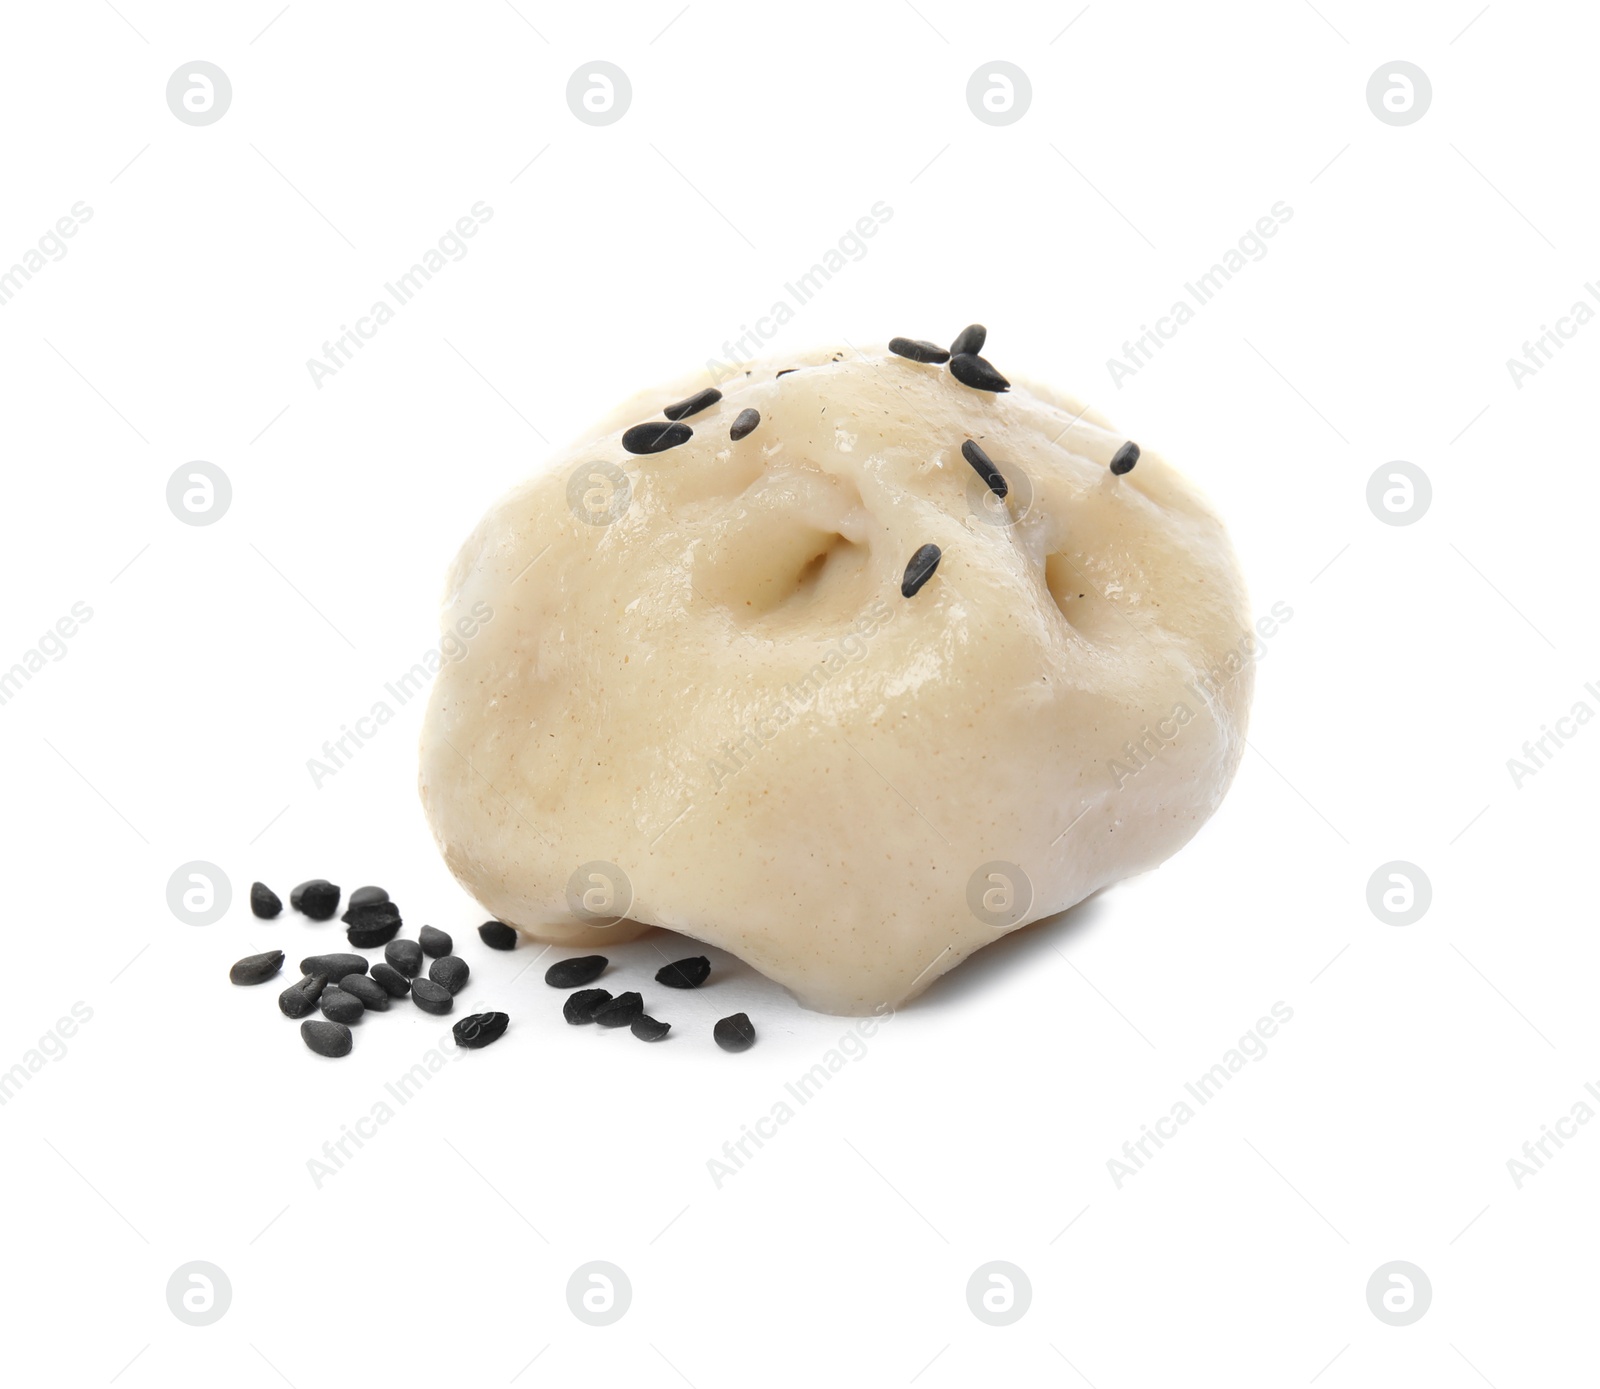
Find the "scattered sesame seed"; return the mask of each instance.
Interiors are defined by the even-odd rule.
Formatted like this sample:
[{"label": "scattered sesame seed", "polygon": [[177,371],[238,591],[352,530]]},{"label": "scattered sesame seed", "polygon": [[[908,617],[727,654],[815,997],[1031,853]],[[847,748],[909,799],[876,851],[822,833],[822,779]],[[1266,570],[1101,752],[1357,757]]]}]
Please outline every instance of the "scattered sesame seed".
[{"label": "scattered sesame seed", "polygon": [[716,387],[709,387],[689,397],[665,407],[662,412],[668,420],[677,421],[698,413],[722,399],[722,393]]},{"label": "scattered sesame seed", "polygon": [[593,1015],[597,1008],[610,1001],[613,997],[608,990],[597,988],[578,990],[568,996],[563,1006],[563,1016],[570,1025],[582,1025],[592,1023],[594,1019]]},{"label": "scattered sesame seed", "polygon": [[365,1005],[359,997],[338,987],[329,985],[320,996],[320,1007],[325,1017],[334,1023],[348,1024],[359,1020],[365,1012]]},{"label": "scattered sesame seed", "polygon": [[1141,456],[1140,447],[1131,440],[1124,443],[1113,456],[1110,462],[1110,470],[1113,475],[1121,476],[1131,471]]},{"label": "scattered sesame seed", "polygon": [[425,1012],[435,1015],[446,1015],[453,1009],[453,996],[450,990],[443,985],[428,979],[419,978],[413,981],[411,991],[413,1002]]},{"label": "scattered sesame seed", "polygon": [[340,888],[323,879],[315,879],[299,884],[290,893],[290,907],[315,920],[326,920],[332,917],[337,908],[340,897]]},{"label": "scattered sesame seed", "polygon": [[478,929],[480,938],[486,946],[492,949],[506,951],[516,949],[521,939],[515,928],[497,920],[484,922]]},{"label": "scattered sesame seed", "polygon": [[914,340],[903,337],[896,337],[891,339],[888,345],[892,353],[920,363],[942,364],[949,360],[951,354],[944,348],[925,340]]},{"label": "scattered sesame seed", "polygon": [[455,1023],[452,1030],[457,1045],[466,1049],[481,1049],[496,1041],[507,1029],[509,1018],[506,1013],[498,1011],[471,1015]]},{"label": "scattered sesame seed", "polygon": [[307,975],[296,984],[286,989],[279,996],[278,1003],[281,1013],[292,1019],[302,1019],[316,1009],[318,1000],[327,982],[326,977],[319,975],[313,976]]},{"label": "scattered sesame seed", "polygon": [[981,352],[986,340],[986,327],[981,324],[971,324],[962,330],[951,344],[950,351],[951,356],[962,354],[975,355]]},{"label": "scattered sesame seed", "polygon": [[407,939],[393,939],[385,945],[385,962],[393,969],[407,979],[413,978],[422,972],[424,955],[422,947],[418,941]]},{"label": "scattered sesame seed", "polygon": [[755,430],[760,423],[761,417],[758,411],[753,408],[745,408],[736,418],[730,428],[730,438],[734,441],[742,440]]},{"label": "scattered sesame seed", "polygon": [[339,988],[359,999],[367,1011],[385,1011],[389,1008],[390,996],[384,987],[366,974],[350,974],[340,981]]},{"label": "scattered sesame seed", "polygon": [[607,1028],[613,1028],[631,1025],[643,1012],[642,997],[637,991],[630,991],[618,995],[599,1004],[590,1015],[590,1021]]},{"label": "scattered sesame seed", "polygon": [[633,426],[623,433],[621,442],[625,450],[635,455],[646,455],[662,452],[687,442],[692,436],[693,431],[688,425],[678,422],[667,422],[651,421]]},{"label": "scattered sesame seed", "polygon": [[381,961],[371,965],[371,976],[391,997],[398,998],[406,997],[410,993],[411,984],[410,979],[398,969],[386,962]]},{"label": "scattered sesame seed", "polygon": [[919,548],[907,564],[901,587],[902,595],[907,598],[914,596],[932,576],[940,561],[941,551],[937,545],[929,543]]},{"label": "scattered sesame seed", "polygon": [[429,925],[424,925],[419,933],[419,942],[424,953],[430,957],[437,958],[453,954],[453,940],[449,934]]},{"label": "scattered sesame seed", "polygon": [[369,885],[358,888],[349,895],[348,904],[352,908],[372,905],[390,900],[388,891],[380,886]]},{"label": "scattered sesame seed", "polygon": [[276,975],[281,969],[284,959],[284,951],[276,950],[240,959],[230,969],[230,981],[236,985],[254,985],[262,983]]},{"label": "scattered sesame seed", "polygon": [[352,906],[340,917],[347,925],[347,942],[356,949],[369,949],[384,945],[395,937],[402,923],[397,905],[389,900],[362,907]]},{"label": "scattered sesame seed", "polygon": [[352,1033],[348,1027],[338,1023],[319,1019],[310,1019],[302,1023],[301,1034],[306,1046],[317,1054],[331,1058],[339,1058],[349,1054],[353,1044]]},{"label": "scattered sesame seed", "polygon": [[347,953],[335,953],[309,956],[300,961],[299,966],[302,975],[322,975],[334,981],[351,973],[365,973],[369,964],[363,956]]},{"label": "scattered sesame seed", "polygon": [[662,1039],[671,1029],[671,1024],[660,1021],[642,1013],[631,1023],[631,1033],[642,1041],[653,1042]]},{"label": "scattered sesame seed", "polygon": [[465,961],[456,956],[446,956],[434,961],[430,967],[428,977],[430,981],[447,989],[453,995],[460,992],[468,980],[470,969]]},{"label": "scattered sesame seed", "polygon": [[790,374],[798,370],[797,368],[789,368],[778,371],[775,378],[781,378],[783,375]]},{"label": "scattered sesame seed", "polygon": [[711,966],[708,958],[703,956],[681,959],[662,967],[655,975],[656,982],[675,989],[690,989],[699,987],[709,976]]},{"label": "scattered sesame seed", "polygon": [[603,973],[608,963],[607,957],[600,955],[591,955],[558,961],[548,968],[544,977],[546,984],[554,988],[571,989],[590,984]]},{"label": "scattered sesame seed", "polygon": [[252,912],[257,918],[270,919],[277,917],[282,911],[282,903],[277,894],[261,882],[254,882],[251,887],[250,900]]},{"label": "scattered sesame seed", "polygon": [[714,1026],[713,1035],[718,1046],[729,1052],[741,1052],[750,1048],[756,1039],[755,1030],[747,1014],[741,1012],[719,1020]]},{"label": "scattered sesame seed", "polygon": [[955,378],[974,389],[998,393],[1010,390],[1010,383],[985,359],[974,354],[962,353],[951,356],[950,369]]},{"label": "scattered sesame seed", "polygon": [[973,440],[969,439],[962,444],[962,455],[983,479],[986,484],[997,497],[1004,498],[1008,495],[1008,483],[982,447]]}]

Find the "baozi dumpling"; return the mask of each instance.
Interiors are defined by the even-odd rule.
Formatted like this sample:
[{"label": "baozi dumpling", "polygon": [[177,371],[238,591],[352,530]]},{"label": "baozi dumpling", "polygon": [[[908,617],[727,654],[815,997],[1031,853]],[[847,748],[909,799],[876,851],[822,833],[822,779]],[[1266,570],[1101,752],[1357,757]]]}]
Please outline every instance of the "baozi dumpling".
[{"label": "baozi dumpling", "polygon": [[829,350],[756,364],[707,390],[704,375],[638,396],[489,510],[453,563],[443,607],[447,649],[425,721],[420,782],[427,815],[450,868],[490,914],[538,940],[576,946],[617,943],[658,924],[731,951],[820,1011],[857,1015],[901,1004],[985,944],[1174,854],[1219,805],[1240,760],[1253,681],[1253,645],[1242,578],[1223,525],[1179,473],[1064,396],[1000,376],[897,338],[894,352]]}]

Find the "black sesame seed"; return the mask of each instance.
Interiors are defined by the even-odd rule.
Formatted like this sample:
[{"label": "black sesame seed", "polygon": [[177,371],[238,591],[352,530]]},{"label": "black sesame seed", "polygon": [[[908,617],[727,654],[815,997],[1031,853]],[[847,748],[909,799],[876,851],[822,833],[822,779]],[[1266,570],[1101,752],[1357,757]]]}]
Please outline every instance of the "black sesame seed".
[{"label": "black sesame seed", "polygon": [[730,439],[734,441],[740,441],[753,432],[760,423],[761,417],[758,411],[753,408],[746,408],[740,412],[730,428]]},{"label": "black sesame seed", "polygon": [[951,354],[945,349],[929,341],[895,337],[890,340],[888,346],[892,353],[919,363],[942,364],[948,361]]},{"label": "black sesame seed", "polygon": [[371,976],[391,997],[398,998],[404,997],[409,993],[411,986],[409,978],[404,974],[386,962],[378,962],[372,966]]},{"label": "black sesame seed", "polygon": [[986,484],[997,497],[1003,498],[1007,496],[1009,489],[1005,479],[983,448],[973,440],[969,439],[962,444],[962,455],[983,479]]},{"label": "black sesame seed", "polygon": [[964,353],[952,356],[950,360],[950,370],[957,380],[972,388],[988,392],[1001,393],[1010,390],[1010,383],[985,359],[974,354]]},{"label": "black sesame seed", "polygon": [[686,443],[692,437],[693,431],[688,425],[677,422],[664,422],[652,421],[631,427],[622,436],[622,445],[630,454],[643,455],[658,453]]},{"label": "black sesame seed", "polygon": [[350,973],[367,973],[368,963],[363,956],[344,953],[317,955],[304,958],[299,965],[302,975],[319,974],[331,979],[339,979]]},{"label": "black sesame seed", "polygon": [[630,991],[621,994],[599,1004],[590,1015],[590,1020],[603,1027],[614,1028],[629,1025],[643,1013],[642,997],[638,992]]},{"label": "black sesame seed", "polygon": [[423,968],[424,953],[420,942],[408,939],[393,939],[385,947],[385,962],[406,979],[414,978]]},{"label": "black sesame seed", "polygon": [[418,1007],[431,1014],[440,1015],[448,1014],[453,1009],[453,997],[449,989],[440,984],[420,978],[412,981],[411,992],[413,1000]]},{"label": "black sesame seed", "polygon": [[347,1024],[357,1021],[364,1014],[365,1006],[360,998],[338,987],[330,986],[321,994],[320,1005],[324,1016],[332,1021]]},{"label": "black sesame seed", "polygon": [[292,908],[315,920],[326,920],[331,918],[337,910],[341,889],[324,878],[305,881],[291,890],[290,903]]},{"label": "black sesame seed", "polygon": [[722,393],[716,387],[709,387],[685,399],[665,407],[662,412],[668,420],[677,421],[696,414],[722,399]]},{"label": "black sesame seed", "polygon": [[286,989],[279,995],[278,1003],[281,1013],[292,1019],[304,1018],[315,1010],[320,996],[327,981],[325,975],[305,976],[296,984]]},{"label": "black sesame seed", "polygon": [[452,995],[460,992],[467,982],[471,970],[463,959],[452,955],[441,958],[435,961],[430,968],[428,977],[433,983],[447,988]]},{"label": "black sesame seed", "polygon": [[489,1012],[469,1016],[455,1023],[452,1030],[457,1045],[466,1049],[480,1049],[491,1044],[504,1034],[510,1020],[505,1012]]},{"label": "black sesame seed", "polygon": [[503,951],[514,950],[518,946],[520,939],[518,932],[512,927],[495,919],[484,923],[477,929],[483,943],[490,948]]},{"label": "black sesame seed", "polygon": [[356,948],[368,949],[383,945],[395,937],[402,924],[398,907],[391,901],[360,908],[349,908],[341,919],[347,923],[347,942]]},{"label": "black sesame seed", "polygon": [[708,978],[710,971],[709,958],[701,956],[682,959],[662,967],[655,975],[655,981],[667,987],[679,989],[690,989],[699,987]]},{"label": "black sesame seed", "polygon": [[986,327],[981,324],[971,324],[962,330],[950,346],[950,355],[975,355],[981,352],[986,341]]},{"label": "black sesame seed", "polygon": [[647,1042],[654,1042],[664,1038],[671,1029],[671,1024],[660,1021],[642,1013],[631,1024],[631,1031],[635,1037]]},{"label": "black sesame seed", "polygon": [[453,940],[449,934],[426,924],[419,933],[419,943],[425,955],[436,958],[451,954],[453,949]]},{"label": "black sesame seed", "polygon": [[940,561],[941,551],[937,545],[929,543],[920,547],[911,558],[906,567],[901,587],[902,595],[907,598],[914,596],[932,576]]},{"label": "black sesame seed", "polygon": [[402,923],[397,915],[393,917],[379,917],[360,921],[347,927],[347,944],[360,949],[373,949],[390,941],[398,932]]},{"label": "black sesame seed", "polygon": [[340,989],[358,998],[368,1011],[385,1011],[389,1008],[390,994],[380,984],[366,974],[352,974],[344,977],[339,984]]},{"label": "black sesame seed", "polygon": [[278,1003],[281,1012],[287,1017],[293,1019],[302,1019],[317,1008],[316,1001],[309,998],[299,989],[291,986],[280,993]]},{"label": "black sesame seed", "polygon": [[719,1020],[714,1026],[713,1035],[718,1046],[729,1052],[741,1052],[749,1049],[756,1040],[755,1030],[747,1014],[741,1012]]},{"label": "black sesame seed", "polygon": [[387,890],[379,886],[364,886],[352,891],[347,900],[348,906],[353,908],[373,905],[390,900]]},{"label": "black sesame seed", "polygon": [[359,949],[373,949],[385,944],[395,936],[400,929],[401,923],[399,918],[389,920],[381,919],[348,926],[346,934],[348,944]]},{"label": "black sesame seed", "polygon": [[604,971],[608,962],[607,957],[600,955],[591,955],[559,961],[549,967],[544,977],[546,983],[552,987],[565,989],[576,988],[591,983]]},{"label": "black sesame seed", "polygon": [[790,374],[800,369],[794,368],[789,368],[787,369],[782,369],[776,373],[775,379],[781,378],[783,375]]},{"label": "black sesame seed", "polygon": [[612,996],[608,990],[592,989],[580,990],[568,996],[563,1006],[563,1015],[568,1024],[581,1025],[593,1022],[593,1014],[596,1009],[611,1000]]},{"label": "black sesame seed", "polygon": [[357,904],[352,899],[339,919],[348,926],[368,922],[380,921],[391,917],[398,918],[399,912],[397,904],[386,898],[380,901]]},{"label": "black sesame seed", "polygon": [[230,969],[230,981],[236,985],[253,985],[262,983],[279,973],[284,960],[284,954],[280,949],[240,959]]},{"label": "black sesame seed", "polygon": [[275,892],[259,881],[251,885],[250,900],[251,910],[256,917],[263,919],[271,919],[276,917],[282,912],[282,902]]},{"label": "black sesame seed", "polygon": [[1124,443],[1113,456],[1109,466],[1112,474],[1120,476],[1131,471],[1141,456],[1140,447],[1131,440]]},{"label": "black sesame seed", "polygon": [[337,1022],[312,1019],[302,1023],[301,1034],[306,1046],[314,1052],[325,1057],[338,1058],[349,1054],[353,1045],[353,1037],[349,1028]]}]

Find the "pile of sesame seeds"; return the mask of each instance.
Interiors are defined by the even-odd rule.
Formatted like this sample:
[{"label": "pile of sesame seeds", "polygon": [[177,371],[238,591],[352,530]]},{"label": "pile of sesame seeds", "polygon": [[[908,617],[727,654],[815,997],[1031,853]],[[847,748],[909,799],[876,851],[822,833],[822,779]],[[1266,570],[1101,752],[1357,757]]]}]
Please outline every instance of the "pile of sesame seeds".
[{"label": "pile of sesame seeds", "polygon": [[[280,993],[277,1004],[285,1017],[301,1021],[301,1039],[312,1052],[331,1059],[349,1055],[355,1046],[352,1027],[369,1013],[389,1011],[391,1002],[409,997],[416,1007],[429,1014],[445,1016],[470,978],[470,965],[455,953],[451,934],[426,924],[415,939],[400,937],[402,915],[384,888],[369,885],[352,892],[343,916],[348,944],[360,950],[383,948],[383,959],[375,962],[355,953],[313,954],[299,961],[300,978]],[[544,980],[553,988],[578,990],[567,998],[563,1011],[568,1023],[630,1028],[636,1038],[653,1043],[666,1037],[672,1025],[645,1014],[641,993],[580,988],[600,977],[610,963],[605,956],[593,955],[558,961],[547,969]],[[290,908],[314,921],[329,921],[337,910],[342,889],[324,878],[300,883],[290,894]],[[485,1012],[461,1019],[451,1028],[458,1047],[474,1050],[489,1046],[506,1032],[510,1019],[505,1012]],[[242,958],[229,969],[232,984],[256,986],[279,976],[286,956],[281,949]],[[655,982],[672,989],[699,988],[711,975],[710,960],[701,956],[676,961],[656,971]],[[716,1022],[712,1038],[726,1051],[745,1051],[755,1040],[755,1031],[747,1015],[740,1013]],[[515,928],[493,919],[477,928],[485,947],[508,952],[522,943]],[[263,883],[252,884],[250,903],[255,916],[268,921],[282,914],[283,900]]]}]

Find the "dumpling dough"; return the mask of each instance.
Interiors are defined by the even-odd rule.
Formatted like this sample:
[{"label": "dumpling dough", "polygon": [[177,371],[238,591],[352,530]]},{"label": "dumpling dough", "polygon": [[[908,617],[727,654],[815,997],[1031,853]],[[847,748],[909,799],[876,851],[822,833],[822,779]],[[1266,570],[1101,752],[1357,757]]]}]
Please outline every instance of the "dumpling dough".
[{"label": "dumpling dough", "polygon": [[[639,395],[489,510],[453,563],[444,604],[446,653],[423,728],[420,786],[427,816],[451,870],[489,912],[537,940],[576,946],[618,944],[657,924],[729,950],[822,1012],[859,1015],[901,1004],[1000,934],[1069,907],[1103,886],[1161,863],[1193,835],[1223,799],[1243,751],[1254,664],[1244,585],[1224,528],[1192,486],[1150,449],[1121,477],[1107,467],[1125,437],[1065,396],[1019,382],[1005,395],[970,389],[941,367],[877,351],[823,351],[759,364],[722,383],[723,399],[685,420],[694,437],[660,454],[630,455],[620,435],[706,384],[703,374]],[[928,542],[943,552],[936,572],[912,598],[900,593],[907,561]],[[1009,483],[1002,505],[961,454],[964,440],[979,442]],[[761,424],[737,443],[729,425],[749,407]]]}]

